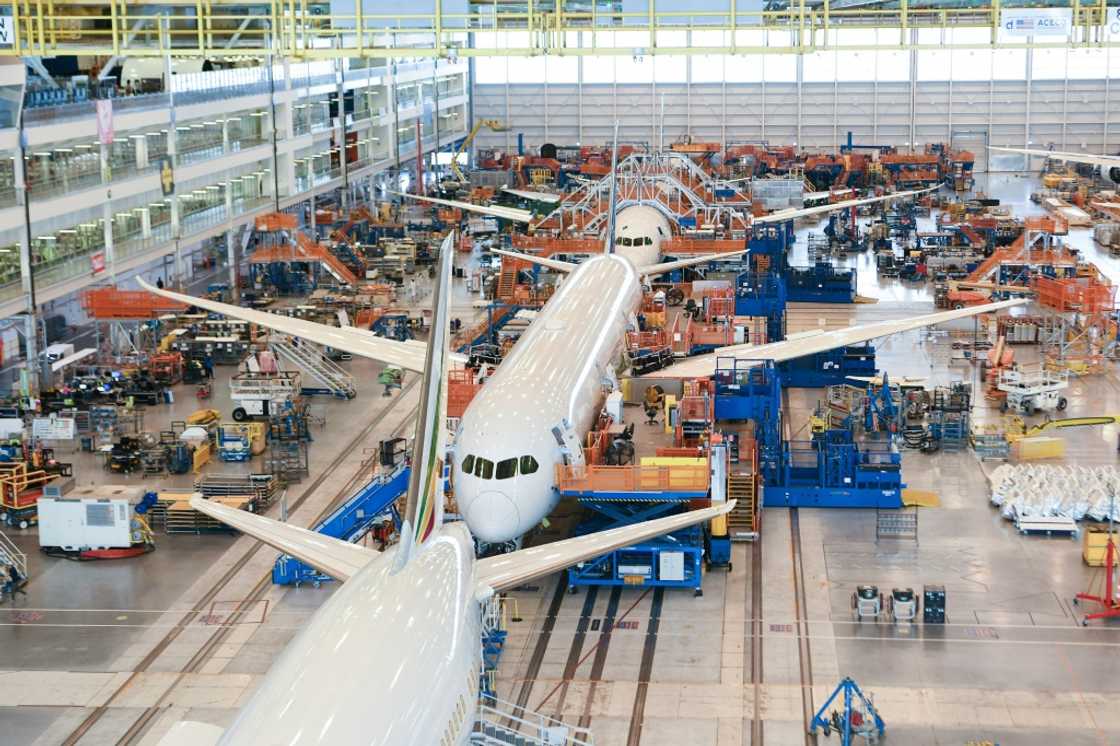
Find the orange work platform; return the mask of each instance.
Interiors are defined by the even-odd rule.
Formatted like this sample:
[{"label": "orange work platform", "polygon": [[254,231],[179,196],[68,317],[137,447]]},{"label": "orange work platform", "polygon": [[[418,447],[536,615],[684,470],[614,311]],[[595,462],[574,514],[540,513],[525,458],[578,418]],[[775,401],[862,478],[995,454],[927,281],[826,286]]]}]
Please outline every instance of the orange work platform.
[{"label": "orange work platform", "polygon": [[1041,276],[1032,279],[1032,287],[1037,294],[1038,302],[1042,305],[1062,312],[1095,313],[1115,310],[1115,287],[1098,279],[1090,277],[1081,277],[1058,279]]},{"label": "orange work platform", "polygon": [[81,295],[81,307],[92,318],[100,320],[120,319],[124,320],[151,319],[170,313],[181,313],[187,309],[187,304],[174,301],[144,290],[133,291],[119,290],[114,287],[102,287],[85,290]]},{"label": "orange work platform", "polygon": [[467,369],[454,369],[448,371],[448,388],[447,417],[462,417],[466,409],[477,393],[482,387],[482,383],[476,383],[474,371]]},{"label": "orange work platform", "polygon": [[298,226],[298,220],[296,216],[288,213],[277,212],[264,215],[257,218],[255,222],[255,228],[257,231],[270,232],[285,230],[295,230]]},{"label": "orange work platform", "polygon": [[562,491],[597,492],[705,492],[709,486],[709,466],[705,464],[682,464],[669,466],[556,465],[556,487]]}]

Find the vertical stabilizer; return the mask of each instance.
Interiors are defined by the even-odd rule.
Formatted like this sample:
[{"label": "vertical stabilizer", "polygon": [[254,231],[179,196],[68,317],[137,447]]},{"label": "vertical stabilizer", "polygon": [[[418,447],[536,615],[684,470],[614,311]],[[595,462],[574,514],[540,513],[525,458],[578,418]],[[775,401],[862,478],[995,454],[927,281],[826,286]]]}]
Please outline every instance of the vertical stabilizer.
[{"label": "vertical stabilizer", "polygon": [[610,175],[611,180],[609,193],[608,218],[604,254],[613,254],[615,249],[616,204],[617,200],[617,177],[618,143],[619,122],[616,120],[614,127],[614,134],[613,138]]},{"label": "vertical stabilizer", "polygon": [[[449,364],[451,272],[454,254],[454,230],[445,237],[440,249],[440,264],[433,288],[433,313],[422,384],[422,398],[417,416],[405,520],[411,531],[411,536],[402,538],[402,544],[412,547],[425,541],[443,521],[443,480],[446,428],[447,369]],[[405,562],[412,552],[405,552]]]}]

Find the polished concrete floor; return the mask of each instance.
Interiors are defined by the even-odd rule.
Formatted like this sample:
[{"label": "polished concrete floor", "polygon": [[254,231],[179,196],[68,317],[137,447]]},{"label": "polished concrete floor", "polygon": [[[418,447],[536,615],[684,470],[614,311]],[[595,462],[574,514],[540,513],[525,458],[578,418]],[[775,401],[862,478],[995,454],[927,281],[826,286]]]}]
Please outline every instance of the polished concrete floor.
[{"label": "polished concrete floor", "polygon": [[[1120,626],[1081,627],[1069,600],[1095,578],[1072,540],[1021,536],[988,504],[984,465],[970,453],[904,453],[903,471],[909,485],[938,492],[942,506],[920,511],[918,541],[875,540],[875,513],[867,510],[765,510],[760,544],[735,544],[732,567],[706,573],[702,598],[688,592],[596,589],[569,595],[559,575],[511,593],[517,607],[498,677],[500,697],[590,727],[601,746],[801,744],[804,708],[820,705],[842,675],[852,675],[875,699],[887,724],[886,743],[925,746],[989,740],[1006,745],[1120,744]],[[0,608],[0,744],[155,743],[172,722],[182,719],[228,724],[284,645],[333,590],[331,585],[293,589],[271,586],[265,578],[276,554],[241,536],[159,536],[157,552],[123,563],[79,563],[37,558],[28,596]],[[367,447],[407,427],[417,389],[383,400],[374,386],[376,365],[353,361],[362,392],[353,403],[323,402],[327,425],[312,444],[313,474],[289,492],[294,521],[305,526],[350,485]],[[868,257],[857,257],[860,293],[881,303],[848,307],[799,306],[790,312],[790,331],[929,312],[930,289],[877,280]],[[882,588],[944,584],[948,595],[948,625],[854,623],[848,602],[855,586],[867,582]],[[935,382],[976,378],[977,370],[954,359],[948,335],[912,332],[879,342],[879,362],[892,375],[926,376]],[[1120,412],[1120,385],[1112,366],[1103,374],[1073,383],[1069,414]],[[1069,462],[1112,464],[1116,459],[1116,427],[1064,432]],[[1031,187],[1026,179],[1002,176],[986,189],[1021,206]],[[787,416],[796,432],[822,392],[793,390]],[[1069,239],[1096,262],[1096,248],[1082,231]],[[572,522],[572,506],[562,505],[554,533]],[[471,299],[459,290],[456,303],[468,315]],[[33,531],[16,540],[33,550]],[[1113,261],[1106,256],[1098,262],[1111,276]]]}]

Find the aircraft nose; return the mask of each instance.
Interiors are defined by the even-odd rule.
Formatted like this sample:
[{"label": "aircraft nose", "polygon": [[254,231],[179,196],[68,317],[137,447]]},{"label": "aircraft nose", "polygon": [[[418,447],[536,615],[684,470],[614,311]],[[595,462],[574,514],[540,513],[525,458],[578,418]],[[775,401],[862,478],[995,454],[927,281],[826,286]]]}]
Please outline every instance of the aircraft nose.
[{"label": "aircraft nose", "polygon": [[512,540],[520,535],[520,515],[514,502],[504,493],[496,490],[487,490],[478,494],[467,507],[465,518],[471,531],[480,540],[494,543]]}]

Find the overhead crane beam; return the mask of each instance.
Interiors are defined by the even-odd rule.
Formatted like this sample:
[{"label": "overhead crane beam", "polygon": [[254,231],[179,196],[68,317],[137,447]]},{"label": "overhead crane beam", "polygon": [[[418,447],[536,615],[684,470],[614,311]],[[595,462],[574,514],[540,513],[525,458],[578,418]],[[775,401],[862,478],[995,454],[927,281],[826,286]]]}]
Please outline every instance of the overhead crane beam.
[{"label": "overhead crane beam", "polygon": [[[237,53],[303,58],[453,58],[475,56],[604,56],[751,54],[798,54],[837,49],[847,51],[924,49],[1120,47],[1120,40],[1108,33],[1108,0],[1072,4],[1072,37],[1006,37],[998,33],[1002,11],[1031,5],[1029,0],[1013,0],[984,7],[937,6],[937,0],[916,8],[902,2],[898,8],[864,7],[833,8],[807,0],[793,0],[784,7],[739,15],[732,0],[724,8],[703,11],[658,10],[654,1],[643,12],[613,11],[601,18],[597,6],[560,0],[544,11],[531,3],[526,8],[486,7],[487,12],[445,12],[439,0],[433,13],[369,12],[359,4],[354,14],[312,15],[308,3],[284,0],[255,5],[229,0],[188,0],[140,5],[117,2],[11,3],[11,46],[0,47],[0,56],[49,56],[67,54],[115,56],[206,56]],[[686,46],[658,45],[659,31],[674,32],[692,29],[707,31],[779,31],[764,45],[690,44]],[[923,28],[986,28],[993,33],[985,42],[921,44],[906,30]],[[847,46],[836,31],[851,27],[899,30],[899,38]],[[647,47],[615,46],[614,33],[620,29],[649,38]],[[568,46],[576,31],[583,35],[584,45]],[[518,31],[512,37],[492,33],[494,29]]]}]

